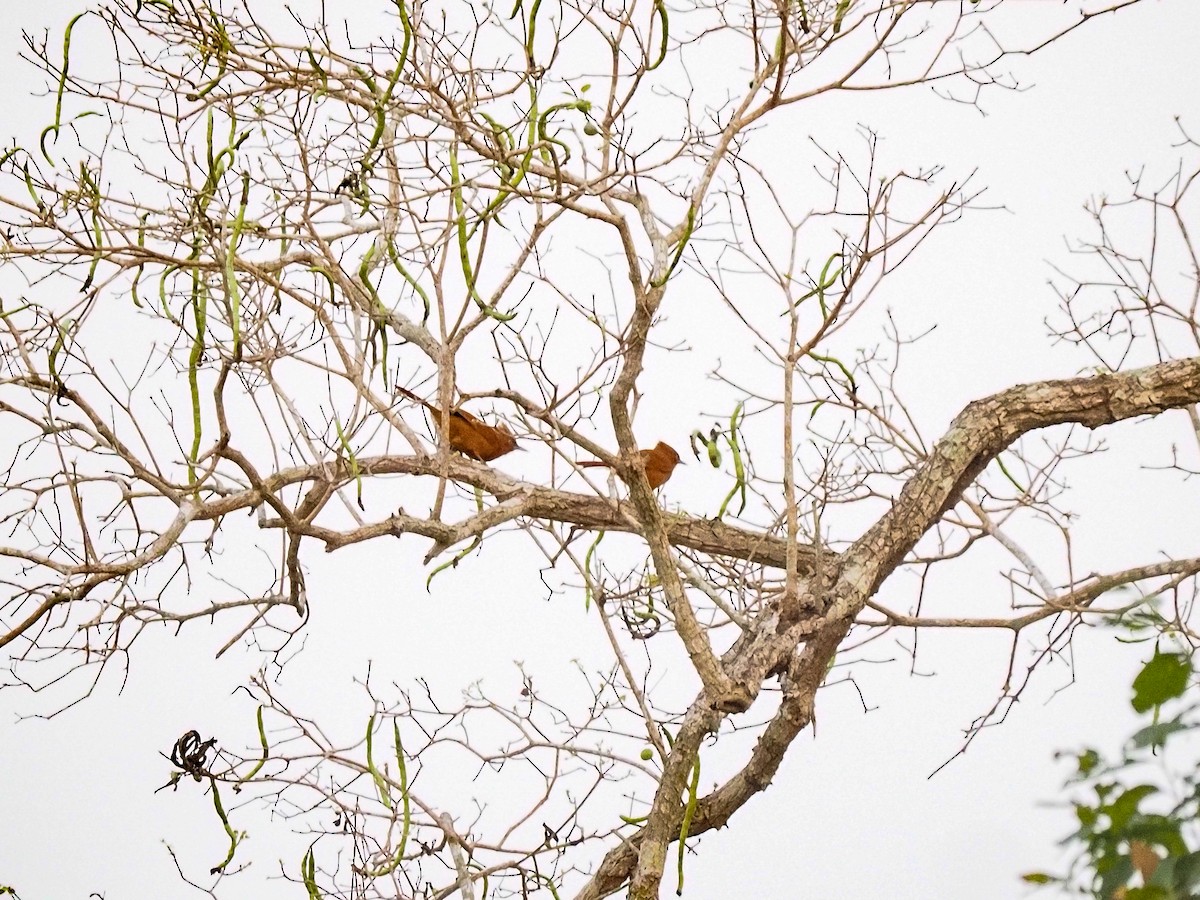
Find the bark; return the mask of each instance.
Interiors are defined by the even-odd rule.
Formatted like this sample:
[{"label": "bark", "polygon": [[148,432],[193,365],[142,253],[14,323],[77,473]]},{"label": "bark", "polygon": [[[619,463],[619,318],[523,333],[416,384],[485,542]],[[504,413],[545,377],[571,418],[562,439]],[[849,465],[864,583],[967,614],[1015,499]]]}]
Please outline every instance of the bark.
[{"label": "bark", "polygon": [[841,562],[843,588],[852,592],[858,607],[874,593],[920,539],[962,496],[964,491],[1001,452],[1026,433],[1061,424],[1078,424],[1093,429],[1136,417],[1157,415],[1165,410],[1185,407],[1200,402],[1200,356],[1119,373],[1020,385],[970,404],[955,419],[925,462],[902,488],[891,509],[846,551]]},{"label": "bark", "polygon": [[[768,678],[785,670],[783,699],[746,764],[733,778],[699,801],[689,836],[722,826],[755,794],[767,786],[796,736],[814,720],[815,695],[829,664],[859,611],[924,535],[998,454],[1026,433],[1069,422],[1093,428],[1200,402],[1200,358],[1191,358],[1123,373],[1041,382],[1015,387],[968,405],[899,493],[890,510],[843,554],[808,558],[821,569],[806,581],[807,593],[793,600],[778,596],[721,660],[724,671],[754,699]],[[664,772],[649,819],[640,832],[609,852],[577,900],[598,900],[630,884],[630,898],[657,898],[669,844],[678,837],[681,815],[680,792],[694,752],[731,711],[711,708],[702,691],[689,711]]]}]

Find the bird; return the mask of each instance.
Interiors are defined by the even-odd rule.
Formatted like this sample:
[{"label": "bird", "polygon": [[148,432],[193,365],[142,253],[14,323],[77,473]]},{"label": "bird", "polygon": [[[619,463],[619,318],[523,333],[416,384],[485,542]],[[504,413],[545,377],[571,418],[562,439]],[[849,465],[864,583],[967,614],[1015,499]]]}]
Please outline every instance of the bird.
[{"label": "bird", "polygon": [[[656,489],[666,483],[670,478],[676,466],[681,464],[680,456],[670,444],[660,441],[651,449],[645,449],[638,451],[649,485],[652,489]],[[582,467],[610,467],[609,463],[601,461],[582,461],[577,464]]]},{"label": "bird", "polygon": [[[449,413],[448,432],[449,444],[452,449],[480,462],[490,462],[518,448],[515,436],[502,424],[497,427],[485,423],[465,410],[454,408]],[[439,430],[443,417],[443,411],[407,389],[397,386],[397,392],[423,405],[432,415]]]}]

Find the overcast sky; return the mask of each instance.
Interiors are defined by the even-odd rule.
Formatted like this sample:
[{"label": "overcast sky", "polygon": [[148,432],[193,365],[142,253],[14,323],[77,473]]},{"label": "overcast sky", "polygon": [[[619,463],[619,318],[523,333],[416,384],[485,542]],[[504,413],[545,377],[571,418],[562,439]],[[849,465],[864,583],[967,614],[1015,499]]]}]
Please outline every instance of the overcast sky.
[{"label": "overcast sky", "polygon": [[[880,641],[858,654],[849,670],[857,685],[837,683],[819,695],[817,728],[799,738],[772,787],[748,804],[723,832],[704,835],[689,865],[686,897],[959,898],[998,899],[1024,895],[1019,873],[1056,866],[1058,840],[1072,828],[1071,811],[1042,805],[1058,799],[1067,768],[1053,753],[1090,743],[1114,749],[1134,726],[1124,698],[1146,647],[1123,645],[1097,629],[1077,636],[1071,662],[1047,665],[1005,724],[988,730],[965,755],[929,778],[960,747],[964,728],[990,707],[1005,678],[1009,638],[1000,633],[923,633],[915,674],[905,646]],[[858,122],[879,131],[888,153],[976,174],[998,211],[973,214],[940,235],[889,283],[887,305],[911,332],[938,325],[906,368],[907,390],[932,437],[970,400],[1019,382],[1078,374],[1088,361],[1052,347],[1043,320],[1056,309],[1049,264],[1067,262],[1066,242],[1091,234],[1082,205],[1090,196],[1123,192],[1127,170],[1145,167],[1163,181],[1178,162],[1176,115],[1200,133],[1195,54],[1200,42],[1200,5],[1190,0],[1160,0],[1105,17],[1013,67],[1028,91],[989,95],[984,111],[940,99],[927,89],[814,104],[805,116],[825,116],[823,139],[851,141]],[[161,755],[184,730],[245,735],[254,704],[233,692],[262,662],[248,647],[212,660],[227,633],[209,634],[198,622],[179,637],[157,632],[139,645],[126,682],[105,678],[90,699],[49,721],[26,717],[46,709],[49,696],[0,689],[0,883],[15,886],[24,900],[100,895],[107,899],[189,896],[163,843],[173,845],[194,875],[223,855],[225,842],[199,784],[154,794],[171,770]],[[534,667],[542,640],[562,644],[583,631],[578,608],[545,604],[533,571],[485,589],[462,572],[447,573],[433,597],[424,594],[419,547],[383,565],[363,550],[313,559],[309,591],[341,591],[338,608],[313,608],[306,647],[283,682],[307,707],[351,728],[368,709],[355,685],[370,660],[397,681],[425,676],[451,693],[480,677],[499,693],[520,685],[513,659]],[[1158,551],[1195,555],[1197,487],[1129,467],[1176,441],[1196,460],[1184,414],[1110,430],[1105,458],[1075,470],[1071,504],[1093,517],[1076,553],[1093,566],[1152,561]],[[0,131],[39,130],[54,114],[41,75],[17,59],[20,29],[60,31],[78,4],[1,2],[0,58],[7,112]],[[1008,599],[994,563],[963,569],[933,602]],[[300,895],[261,862],[220,896],[268,898]],[[253,844],[271,846],[285,826],[247,810]],[[805,139],[812,129],[800,115],[769,126],[780,143]],[[544,682],[570,678],[570,655],[546,658],[537,670]],[[666,499],[680,502],[700,473],[689,471],[670,484]],[[1030,18],[1060,4],[1027,0],[1016,5]],[[416,587],[397,603],[396,586],[410,576]]]}]

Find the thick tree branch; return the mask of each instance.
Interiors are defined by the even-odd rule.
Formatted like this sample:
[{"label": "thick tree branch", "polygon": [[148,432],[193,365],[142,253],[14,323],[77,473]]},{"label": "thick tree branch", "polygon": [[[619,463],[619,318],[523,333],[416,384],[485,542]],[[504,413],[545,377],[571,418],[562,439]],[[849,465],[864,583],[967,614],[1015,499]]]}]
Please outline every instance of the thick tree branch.
[{"label": "thick tree branch", "polygon": [[[734,813],[756,794],[767,787],[796,736],[813,721],[816,693],[826,673],[829,662],[849,629],[848,623],[842,622],[825,629],[812,637],[806,644],[803,652],[793,657],[784,682],[784,696],[779,708],[768,724],[745,766],[724,784],[699,800],[688,833],[694,836],[726,825]],[[678,835],[681,811],[676,810],[656,832],[644,829],[608,853],[590,882],[576,896],[576,900],[597,900],[616,892],[630,879],[646,841],[662,841],[661,835]],[[665,843],[653,854],[657,856],[665,851]]]},{"label": "thick tree branch", "polygon": [[993,459],[1022,435],[1043,428],[1070,423],[1095,428],[1131,418],[1156,415],[1168,409],[1181,408],[1200,402],[1200,356],[1120,373],[1020,385],[967,405],[916,473],[905,485],[889,511],[845,552],[841,561],[841,601],[848,607],[838,613],[855,614],[946,510],[958,503],[966,489]]}]

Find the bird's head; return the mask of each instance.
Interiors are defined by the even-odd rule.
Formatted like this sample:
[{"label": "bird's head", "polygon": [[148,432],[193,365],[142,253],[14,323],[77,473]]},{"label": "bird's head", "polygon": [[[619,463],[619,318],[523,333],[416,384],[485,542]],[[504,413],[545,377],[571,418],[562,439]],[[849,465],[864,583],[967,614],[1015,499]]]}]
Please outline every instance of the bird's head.
[{"label": "bird's head", "polygon": [[671,461],[672,465],[686,464],[674,448],[665,442],[659,441],[654,448],[654,452],[662,457]]}]

